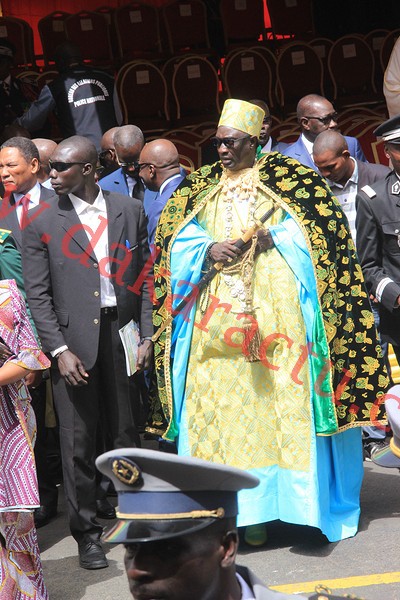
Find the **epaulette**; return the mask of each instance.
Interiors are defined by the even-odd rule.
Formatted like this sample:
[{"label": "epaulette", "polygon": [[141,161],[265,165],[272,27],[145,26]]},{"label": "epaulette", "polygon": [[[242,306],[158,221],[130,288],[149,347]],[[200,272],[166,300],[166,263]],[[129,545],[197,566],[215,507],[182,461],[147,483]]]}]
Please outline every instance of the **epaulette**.
[{"label": "epaulette", "polygon": [[376,197],[377,194],[376,193],[371,186],[367,185],[366,185],[361,188],[361,189],[368,197],[372,199],[372,198]]},{"label": "epaulette", "polygon": [[9,236],[12,232],[11,230],[1,229],[0,230],[0,244],[4,243],[4,242]]}]

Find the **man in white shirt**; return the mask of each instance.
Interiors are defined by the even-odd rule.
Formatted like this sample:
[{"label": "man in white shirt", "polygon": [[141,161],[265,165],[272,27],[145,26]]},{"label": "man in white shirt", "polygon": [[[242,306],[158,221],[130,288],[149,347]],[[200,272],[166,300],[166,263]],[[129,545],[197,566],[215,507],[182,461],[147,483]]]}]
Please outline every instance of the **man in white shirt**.
[{"label": "man in white shirt", "polygon": [[[356,196],[361,190],[368,188],[376,182],[385,178],[391,170],[384,165],[365,163],[351,157],[345,137],[335,131],[327,130],[318,135],[313,147],[313,155],[314,161],[320,173],[325,178],[333,193],[339,201],[348,219],[351,233],[356,244]],[[363,429],[363,436],[364,456],[368,460],[372,450],[384,444],[385,432],[382,428],[366,425]],[[379,310],[376,304],[372,302],[372,307],[376,326],[379,330]],[[387,343],[381,343],[387,365],[389,371],[389,365],[387,357]]]},{"label": "man in white shirt", "polygon": [[135,390],[126,373],[125,356],[118,330],[133,320],[139,323],[141,336],[137,366],[141,370],[148,367],[152,353],[151,303],[145,266],[148,254],[146,221],[141,203],[134,199],[102,191],[96,183],[97,150],[85,137],[73,136],[58,145],[50,161],[51,184],[59,197],[48,210],[42,212],[24,232],[23,243],[24,274],[28,299],[44,350],[53,356],[52,375],[55,403],[60,423],[60,437],[65,487],[71,532],[78,544],[80,566],[87,569],[96,569],[109,566],[99,540],[103,528],[96,520],[96,494],[95,473],[96,435],[99,421],[114,447],[140,445],[140,440],[134,423],[133,408]]},{"label": "man in white shirt", "polygon": [[23,137],[12,137],[2,144],[0,151],[0,169],[1,181],[4,187],[4,194],[0,214],[0,227],[11,230],[18,249],[21,251],[22,237],[21,230],[29,225],[30,221],[26,213],[40,204],[40,209],[45,210],[48,205],[48,201],[55,196],[54,191],[46,189],[38,182],[38,175],[40,168],[40,159],[38,150],[31,140]]},{"label": "man in white shirt", "polygon": [[355,225],[356,215],[356,194],[366,185],[370,185],[383,178],[391,171],[384,165],[361,162],[350,155],[346,138],[337,131],[325,130],[318,135],[313,146],[313,160],[322,176],[326,179],[332,191],[339,201],[348,219],[351,233],[356,242],[356,229]]}]

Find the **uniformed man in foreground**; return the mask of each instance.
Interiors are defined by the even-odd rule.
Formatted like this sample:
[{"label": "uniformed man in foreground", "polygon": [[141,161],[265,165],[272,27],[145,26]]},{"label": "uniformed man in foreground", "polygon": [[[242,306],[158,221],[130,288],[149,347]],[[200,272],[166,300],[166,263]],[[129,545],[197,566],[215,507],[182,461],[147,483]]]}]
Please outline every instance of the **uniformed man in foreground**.
[{"label": "uniformed man in foreground", "polygon": [[[248,568],[235,565],[238,542],[236,518],[238,512],[237,491],[256,487],[260,481],[255,476],[236,468],[195,458],[138,448],[127,448],[109,451],[96,459],[96,467],[111,479],[118,493],[117,523],[103,535],[103,541],[114,544],[125,544],[125,563],[131,594],[135,600],[162,598],[170,600],[297,600],[307,596],[286,594],[268,589]],[[322,586],[318,586],[308,600],[333,600],[341,598]]]},{"label": "uniformed man in foreground", "polygon": [[302,596],[287,595],[267,589],[246,567],[236,567],[235,562],[238,545],[238,534],[236,529],[237,493],[240,489],[257,487],[258,479],[252,475],[238,469],[197,459],[143,449],[131,448],[115,450],[101,455],[96,462],[98,469],[112,480],[118,493],[118,522],[105,534],[103,541],[126,545],[125,563],[131,594],[137,600],[156,598],[167,598],[171,600],[259,600],[269,600],[298,599]]},{"label": "uniformed man in foreground", "polygon": [[381,124],[374,132],[376,136],[381,138],[385,143],[385,154],[391,161],[393,169],[385,178],[369,186],[364,186],[358,194],[356,199],[357,211],[356,221],[357,239],[357,248],[368,290],[379,307],[380,317],[380,331],[383,342],[392,343],[398,363],[400,360],[400,178],[400,114]]}]

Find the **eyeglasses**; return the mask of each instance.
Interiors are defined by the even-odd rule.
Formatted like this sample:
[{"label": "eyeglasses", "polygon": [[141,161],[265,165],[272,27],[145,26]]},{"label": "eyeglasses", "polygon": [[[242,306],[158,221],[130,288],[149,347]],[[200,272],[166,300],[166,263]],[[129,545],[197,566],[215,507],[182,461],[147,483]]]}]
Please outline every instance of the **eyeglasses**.
[{"label": "eyeglasses", "polygon": [[51,170],[53,169],[57,171],[58,172],[63,172],[67,170],[74,165],[84,165],[88,163],[82,162],[72,162],[66,163],[68,162],[55,161],[49,160],[49,166]]},{"label": "eyeglasses", "polygon": [[328,125],[332,121],[337,122],[338,117],[338,113],[334,112],[324,117],[312,116],[307,116],[304,118],[309,119],[314,119],[319,121],[324,125]]},{"label": "eyeglasses", "polygon": [[170,164],[162,165],[158,166],[152,163],[137,163],[137,169],[139,173],[143,168],[147,167],[152,166],[157,169],[172,168],[180,165]]},{"label": "eyeglasses", "polygon": [[130,162],[122,162],[118,160],[118,163],[121,168],[134,168],[136,171],[139,167],[139,163],[137,160]]},{"label": "eyeglasses", "polygon": [[232,137],[226,137],[222,138],[214,137],[211,138],[211,142],[214,147],[218,148],[223,144],[228,148],[232,148],[234,147],[236,142],[252,137],[250,135],[246,135],[241,137],[236,138]]},{"label": "eyeglasses", "polygon": [[104,151],[99,152],[98,156],[100,160],[105,158],[108,154],[111,154],[114,150],[110,148],[111,149],[102,150]]},{"label": "eyeglasses", "polygon": [[137,171],[140,172],[143,168],[151,166],[151,163],[137,163]]}]

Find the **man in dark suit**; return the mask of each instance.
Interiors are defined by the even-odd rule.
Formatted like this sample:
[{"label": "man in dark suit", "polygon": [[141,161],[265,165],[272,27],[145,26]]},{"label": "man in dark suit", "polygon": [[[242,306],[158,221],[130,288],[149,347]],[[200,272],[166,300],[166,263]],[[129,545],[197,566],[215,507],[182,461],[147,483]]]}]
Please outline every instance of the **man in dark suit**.
[{"label": "man in dark suit", "polygon": [[[297,141],[286,149],[284,154],[289,157],[294,158],[304,165],[316,170],[316,166],[312,158],[313,144],[319,133],[328,129],[338,130],[338,115],[335,111],[333,105],[324,97],[314,94],[310,94],[300,99],[297,108],[297,117],[301,130],[301,134]],[[350,155],[361,161],[366,162],[365,156],[357,139],[353,137],[345,136],[347,142]]]},{"label": "man in dark suit", "polygon": [[21,251],[22,245],[22,236],[21,229],[29,225],[30,220],[27,216],[27,211],[39,205],[42,212],[48,206],[47,201],[55,196],[54,190],[45,189],[38,181],[38,173],[40,169],[39,151],[31,140],[23,137],[13,137],[6,141],[0,148],[0,158],[1,180],[5,190],[0,213],[0,221],[1,227],[11,230],[18,249]]},{"label": "man in dark suit", "polygon": [[145,145],[140,155],[139,162],[139,173],[145,184],[147,189],[156,193],[154,197],[148,198],[145,194],[144,207],[145,213],[148,219],[148,230],[149,244],[153,244],[156,229],[160,215],[164,207],[168,200],[184,178],[181,173],[178,150],[172,142],[166,139],[158,139],[150,142]]},{"label": "man in dark suit", "polygon": [[364,163],[352,157],[349,150],[346,138],[338,132],[328,129],[317,136],[313,146],[313,156],[314,162],[320,173],[326,180],[332,191],[339,201],[348,219],[354,241],[356,241],[356,229],[355,225],[356,215],[356,195],[364,186],[372,184],[386,176],[391,171],[387,166],[378,164]]},{"label": "man in dark suit", "polygon": [[114,135],[114,145],[119,168],[101,179],[101,189],[128,195],[143,200],[144,196],[144,187],[141,181],[137,170],[137,166],[140,153],[144,145],[144,137],[142,131],[134,125],[126,125],[118,128]]},{"label": "man in dark suit", "polygon": [[96,520],[95,456],[97,427],[100,420],[114,447],[140,445],[133,417],[132,383],[126,373],[125,357],[119,330],[132,320],[139,323],[141,339],[138,349],[137,366],[139,370],[147,368],[152,356],[152,337],[151,303],[145,266],[148,255],[146,219],[140,202],[120,195],[102,191],[95,182],[97,155],[96,147],[84,137],[74,136],[59,143],[50,161],[52,185],[58,195],[47,210],[38,215],[24,232],[23,247],[24,273],[28,300],[45,351],[53,356],[52,372],[55,403],[60,423],[60,436],[65,487],[71,532],[78,543],[80,567],[94,569],[108,566],[100,541],[102,527]]}]

